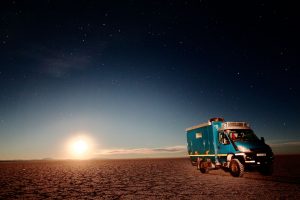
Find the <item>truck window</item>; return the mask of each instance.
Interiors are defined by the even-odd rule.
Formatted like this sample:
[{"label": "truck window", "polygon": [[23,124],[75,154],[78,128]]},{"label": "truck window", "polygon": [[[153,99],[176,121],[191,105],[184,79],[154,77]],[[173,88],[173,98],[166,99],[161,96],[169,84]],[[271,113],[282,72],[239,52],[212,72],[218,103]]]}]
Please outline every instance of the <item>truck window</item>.
[{"label": "truck window", "polygon": [[234,129],[233,131],[232,129],[229,135],[232,140],[232,141],[236,142],[234,141],[252,141],[254,142],[259,140],[252,130],[248,129]]},{"label": "truck window", "polygon": [[197,133],[196,133],[195,137],[196,135],[196,139],[202,138],[202,134],[203,133],[199,132]]},{"label": "truck window", "polygon": [[224,144],[229,144],[230,143],[228,139],[224,133],[225,132],[219,132],[219,143]]}]

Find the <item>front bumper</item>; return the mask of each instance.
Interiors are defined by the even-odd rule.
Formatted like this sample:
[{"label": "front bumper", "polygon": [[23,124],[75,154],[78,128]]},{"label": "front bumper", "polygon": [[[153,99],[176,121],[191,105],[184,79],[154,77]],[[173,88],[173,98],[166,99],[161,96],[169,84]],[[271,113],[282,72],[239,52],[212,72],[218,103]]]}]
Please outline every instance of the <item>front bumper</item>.
[{"label": "front bumper", "polygon": [[257,166],[268,165],[272,165],[273,163],[274,157],[273,153],[266,152],[268,153],[262,152],[251,152],[249,153],[240,153],[239,156],[242,156],[244,161],[243,164],[247,166]]}]

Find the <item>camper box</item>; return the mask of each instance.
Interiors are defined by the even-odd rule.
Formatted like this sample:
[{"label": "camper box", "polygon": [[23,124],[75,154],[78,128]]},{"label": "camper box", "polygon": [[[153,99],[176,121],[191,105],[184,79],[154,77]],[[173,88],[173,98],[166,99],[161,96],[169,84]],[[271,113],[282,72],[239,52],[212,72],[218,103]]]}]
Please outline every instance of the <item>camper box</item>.
[{"label": "camper box", "polygon": [[203,173],[207,173],[211,169],[228,168],[232,175],[237,177],[242,176],[245,170],[252,168],[258,168],[261,173],[267,175],[272,174],[274,156],[270,147],[264,142],[264,138],[258,139],[247,122],[225,122],[223,118],[212,118],[207,123],[203,123],[186,129],[187,139],[187,148],[189,156],[193,165],[196,165],[199,170]]}]

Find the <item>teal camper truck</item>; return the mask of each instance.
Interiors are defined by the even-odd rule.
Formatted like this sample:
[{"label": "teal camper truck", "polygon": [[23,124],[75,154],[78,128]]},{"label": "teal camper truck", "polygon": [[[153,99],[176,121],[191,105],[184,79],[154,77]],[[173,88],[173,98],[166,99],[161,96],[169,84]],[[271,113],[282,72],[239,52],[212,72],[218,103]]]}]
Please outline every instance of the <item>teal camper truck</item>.
[{"label": "teal camper truck", "polygon": [[197,166],[197,167],[202,173],[206,173],[211,169],[223,168],[229,170],[232,175],[236,177],[241,177],[245,170],[258,168],[261,173],[265,175],[269,175],[272,173],[274,156],[270,147],[264,142],[264,138],[258,139],[247,122],[225,122],[223,118],[212,118],[207,123],[203,123],[186,129],[187,139],[187,148],[192,164]]}]

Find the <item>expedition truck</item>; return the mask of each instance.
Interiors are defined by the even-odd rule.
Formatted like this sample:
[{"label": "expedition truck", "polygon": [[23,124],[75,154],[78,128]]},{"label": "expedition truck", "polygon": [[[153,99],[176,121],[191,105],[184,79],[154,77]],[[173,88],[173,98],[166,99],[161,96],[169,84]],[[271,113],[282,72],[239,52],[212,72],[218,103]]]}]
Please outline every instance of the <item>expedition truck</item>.
[{"label": "expedition truck", "polygon": [[256,168],[264,175],[271,175],[273,170],[273,162],[274,156],[270,147],[265,143],[264,138],[258,139],[258,138],[251,129],[248,123],[244,122],[225,122],[223,118],[212,118],[207,123],[203,123],[186,129],[187,139],[187,148],[192,164],[197,166],[197,167],[202,173],[206,173],[211,169],[215,169],[222,168],[231,173],[235,177],[242,177],[244,170]]}]

